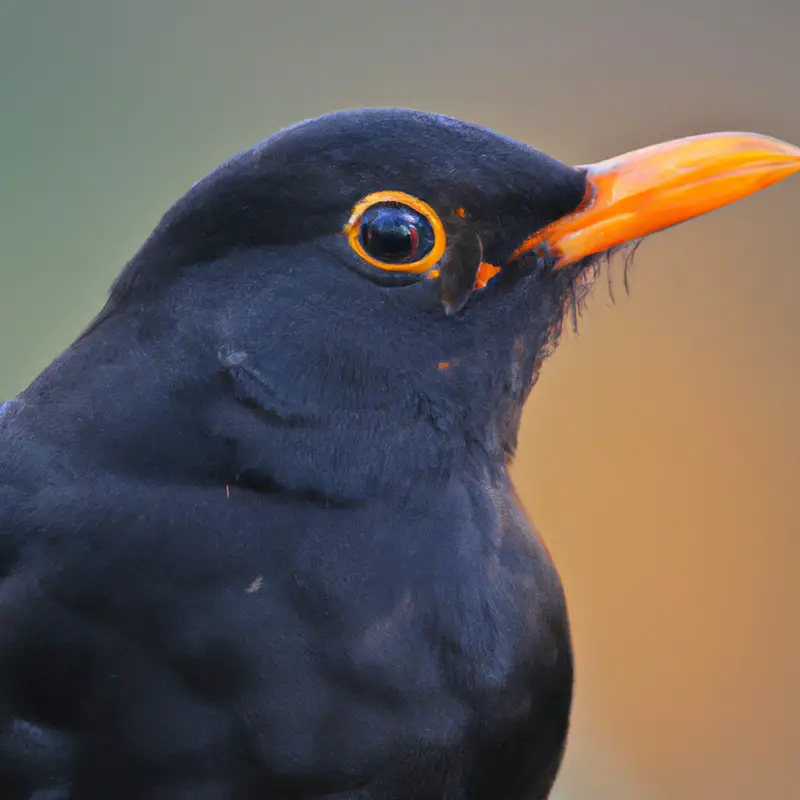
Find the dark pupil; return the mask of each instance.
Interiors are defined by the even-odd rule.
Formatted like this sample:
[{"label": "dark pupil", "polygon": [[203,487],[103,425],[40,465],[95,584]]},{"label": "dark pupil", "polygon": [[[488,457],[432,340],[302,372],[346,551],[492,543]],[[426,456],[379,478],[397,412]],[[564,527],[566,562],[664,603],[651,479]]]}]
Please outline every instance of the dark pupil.
[{"label": "dark pupil", "polygon": [[382,262],[398,264],[415,262],[420,260],[432,250],[434,243],[434,234],[430,224],[423,215],[411,208],[402,205],[382,204],[371,207],[361,218],[360,233],[362,244],[367,254]]}]

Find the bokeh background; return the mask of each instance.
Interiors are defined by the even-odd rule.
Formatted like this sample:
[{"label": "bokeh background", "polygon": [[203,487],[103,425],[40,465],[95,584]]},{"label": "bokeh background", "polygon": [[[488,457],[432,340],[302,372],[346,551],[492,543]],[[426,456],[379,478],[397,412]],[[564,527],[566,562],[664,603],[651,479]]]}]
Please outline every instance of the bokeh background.
[{"label": "bokeh background", "polygon": [[[755,130],[800,143],[800,4],[792,0],[561,0],[557,4],[518,0],[225,1],[0,0],[0,398],[15,394],[72,339],[100,306],[110,282],[171,203],[214,165],[286,124],[339,107],[396,104],[449,113],[518,137],[570,163],[585,163],[663,139],[713,130]],[[711,215],[660,234],[639,248],[626,297],[617,265],[615,306],[599,285],[575,335],[568,334],[546,367],[529,405],[515,475],[527,506],[551,545],[568,591],[577,650],[577,696],[572,737],[557,800],[744,800],[800,797],[800,580],[800,450],[798,365],[800,272],[796,235],[800,225],[800,177]]]}]

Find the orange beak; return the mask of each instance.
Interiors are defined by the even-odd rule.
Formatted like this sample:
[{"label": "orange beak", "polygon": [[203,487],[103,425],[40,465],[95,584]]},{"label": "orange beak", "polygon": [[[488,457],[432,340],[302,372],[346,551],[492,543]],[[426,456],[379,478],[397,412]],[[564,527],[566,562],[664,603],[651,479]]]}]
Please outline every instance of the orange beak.
[{"label": "orange beak", "polygon": [[[800,170],[800,149],[773,138],[750,133],[716,133],[675,140],[642,149],[591,165],[577,168],[587,171],[587,187],[584,200],[578,209],[530,236],[513,254],[514,258],[545,245],[560,268],[712,211],[763,189]],[[485,268],[479,278],[483,284],[490,276]]]}]

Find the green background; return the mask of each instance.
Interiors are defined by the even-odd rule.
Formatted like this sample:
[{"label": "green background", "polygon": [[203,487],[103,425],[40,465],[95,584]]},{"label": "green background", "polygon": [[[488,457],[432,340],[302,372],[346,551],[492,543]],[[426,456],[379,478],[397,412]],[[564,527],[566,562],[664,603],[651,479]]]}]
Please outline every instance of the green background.
[{"label": "green background", "polygon": [[[0,0],[0,398],[15,394],[75,336],[103,302],[109,283],[173,201],[214,165],[286,124],[333,109],[361,105],[403,105],[448,113],[504,131],[571,163],[584,163],[671,137],[716,130],[756,130],[800,144],[800,5],[794,0],[624,0],[373,2],[119,1]],[[568,590],[576,640],[578,679],[574,729],[558,800],[791,798],[800,794],[800,630],[800,563],[798,309],[800,274],[795,238],[800,222],[800,179],[795,178],[726,209],[656,236],[638,250],[629,298],[618,288],[614,307],[600,285],[575,337],[569,334],[545,369],[529,405],[516,477],[530,513],[547,537]]]}]

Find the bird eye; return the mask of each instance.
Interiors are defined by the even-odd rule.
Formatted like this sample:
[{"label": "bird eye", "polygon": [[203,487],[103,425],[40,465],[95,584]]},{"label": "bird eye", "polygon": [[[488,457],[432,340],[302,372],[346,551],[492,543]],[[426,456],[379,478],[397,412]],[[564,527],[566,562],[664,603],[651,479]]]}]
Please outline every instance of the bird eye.
[{"label": "bird eye", "polygon": [[384,203],[374,205],[361,218],[359,228],[360,242],[367,254],[382,262],[390,264],[407,264],[420,260],[432,250],[434,245],[434,235],[432,227],[425,217],[411,208],[397,204]]},{"label": "bird eye", "polygon": [[372,265],[384,270],[400,272],[423,273],[440,259],[445,249],[445,233],[440,219],[432,208],[419,199],[401,192],[388,191],[372,194],[360,201],[353,210],[345,230],[351,247],[365,260]]}]

